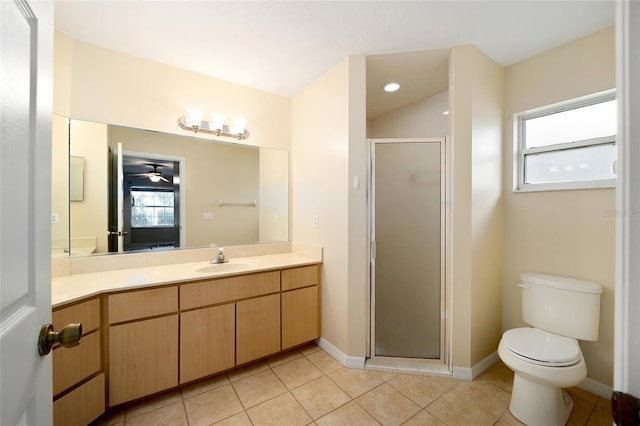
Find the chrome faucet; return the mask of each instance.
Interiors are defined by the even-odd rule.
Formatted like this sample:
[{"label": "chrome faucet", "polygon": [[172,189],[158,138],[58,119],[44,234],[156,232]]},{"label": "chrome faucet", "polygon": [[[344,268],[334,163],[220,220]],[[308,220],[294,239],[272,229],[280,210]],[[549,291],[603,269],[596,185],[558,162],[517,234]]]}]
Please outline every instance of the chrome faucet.
[{"label": "chrome faucet", "polygon": [[216,258],[210,261],[211,264],[215,264],[226,263],[230,261],[225,257],[224,251],[224,248],[219,248]]}]

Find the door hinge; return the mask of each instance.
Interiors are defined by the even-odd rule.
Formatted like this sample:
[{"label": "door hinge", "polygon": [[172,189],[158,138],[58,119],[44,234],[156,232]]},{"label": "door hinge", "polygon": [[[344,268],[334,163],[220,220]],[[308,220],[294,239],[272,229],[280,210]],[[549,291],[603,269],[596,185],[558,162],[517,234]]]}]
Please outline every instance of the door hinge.
[{"label": "door hinge", "polygon": [[375,258],[376,256],[376,242],[375,240],[371,242],[371,258]]}]

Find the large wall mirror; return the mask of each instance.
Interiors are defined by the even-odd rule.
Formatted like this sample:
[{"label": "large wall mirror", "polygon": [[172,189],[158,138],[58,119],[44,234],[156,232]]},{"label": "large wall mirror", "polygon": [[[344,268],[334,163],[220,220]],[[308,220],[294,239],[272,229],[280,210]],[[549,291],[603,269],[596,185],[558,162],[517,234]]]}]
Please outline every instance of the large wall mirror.
[{"label": "large wall mirror", "polygon": [[[52,186],[52,257],[73,256],[115,252],[133,252],[258,243],[265,242],[288,241],[288,151],[228,143],[197,138],[84,121],[53,115]],[[117,237],[119,229],[123,237],[118,248]],[[79,185],[82,189],[82,197],[77,196]],[[79,162],[82,166],[82,174],[77,171]],[[118,225],[118,211],[122,212]],[[121,203],[118,208],[118,191]]]}]

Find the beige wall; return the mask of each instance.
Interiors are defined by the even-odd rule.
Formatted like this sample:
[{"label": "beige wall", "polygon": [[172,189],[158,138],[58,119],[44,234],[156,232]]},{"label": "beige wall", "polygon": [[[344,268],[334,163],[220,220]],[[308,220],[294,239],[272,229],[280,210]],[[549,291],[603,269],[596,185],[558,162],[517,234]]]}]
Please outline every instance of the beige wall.
[{"label": "beige wall", "polygon": [[[219,112],[231,117],[243,117],[248,119],[248,128],[251,134],[245,144],[290,150],[291,132],[291,99],[170,66],[76,41],[56,31],[54,41],[54,113],[73,118],[178,134],[195,135],[179,128],[177,124],[178,117],[186,113],[187,108],[199,108],[207,112]],[[203,139],[214,139],[211,135],[199,134]]]},{"label": "beige wall", "polygon": [[470,368],[496,350],[501,332],[501,318],[500,289],[502,265],[503,214],[501,196],[501,130],[503,69],[476,48],[469,45],[454,48],[450,58],[451,152],[451,197],[450,204],[452,219],[449,257],[452,294],[452,358],[454,367]]},{"label": "beige wall", "polygon": [[[503,297],[503,330],[522,326],[519,288],[515,287],[521,273],[530,271],[561,275],[596,281],[604,286],[601,303],[600,337],[598,342],[580,342],[587,365],[589,378],[608,385],[612,385],[613,350],[615,216],[611,214],[615,207],[615,190],[611,189],[523,193],[513,193],[513,123],[509,119],[504,125],[504,172],[505,176],[504,189],[506,210]],[[511,118],[514,113],[614,88],[615,84],[615,45],[613,28],[600,32],[508,67],[505,76],[505,116]]]},{"label": "beige wall", "polygon": [[289,182],[289,155],[288,151],[271,149],[267,150],[261,148],[259,158],[259,242],[289,241],[289,205],[288,201],[289,193],[288,185],[283,186],[282,182]]},{"label": "beige wall", "polygon": [[436,137],[444,136],[449,133],[449,123],[448,116],[443,115],[442,112],[449,109],[449,93],[447,91],[413,103],[371,120],[369,124],[368,137],[373,138],[399,138]]},{"label": "beige wall", "polygon": [[53,89],[53,112],[64,117],[70,117],[71,109],[70,100],[71,102],[71,86],[73,45],[74,41],[60,33],[54,31],[54,47],[53,70],[54,74]]},{"label": "beige wall", "polygon": [[107,126],[103,124],[71,120],[71,126],[70,131],[75,141],[85,140],[91,143],[70,143],[70,155],[84,157],[84,200],[70,202],[70,234],[72,239],[79,238],[96,238],[96,253],[104,253],[108,251],[107,243],[108,217],[108,187],[105,178],[108,174],[108,166],[107,162],[108,146]]},{"label": "beige wall", "polygon": [[52,120],[52,177],[51,181],[52,185],[52,214],[58,216],[58,223],[52,223],[51,228],[52,240],[64,240],[58,243],[65,246],[61,248],[68,248],[69,228],[69,161],[68,157],[69,147],[69,127],[67,118],[54,114]]},{"label": "beige wall", "polygon": [[[368,159],[366,147],[366,57],[362,56],[349,57],[349,161],[347,181],[341,184],[349,188],[348,221],[349,230],[348,251],[348,355],[356,357],[364,357],[367,351],[369,296],[368,268],[369,268],[367,229],[367,169]],[[357,175],[361,185],[357,190],[353,186],[353,177]]]},{"label": "beige wall", "polygon": [[[346,59],[296,95],[292,101],[292,240],[299,243],[324,247],[324,262],[322,270],[322,336],[344,353],[348,353],[348,263],[349,259],[348,240],[348,202],[349,128],[349,59]],[[319,228],[313,228],[313,218],[316,213],[319,218]]]},{"label": "beige wall", "polygon": [[472,128],[472,170],[471,174],[472,186],[472,238],[471,337],[471,365],[475,365],[496,350],[502,333],[501,299],[504,232],[504,205],[502,191],[502,130],[504,106],[504,68],[475,48],[473,54]]}]

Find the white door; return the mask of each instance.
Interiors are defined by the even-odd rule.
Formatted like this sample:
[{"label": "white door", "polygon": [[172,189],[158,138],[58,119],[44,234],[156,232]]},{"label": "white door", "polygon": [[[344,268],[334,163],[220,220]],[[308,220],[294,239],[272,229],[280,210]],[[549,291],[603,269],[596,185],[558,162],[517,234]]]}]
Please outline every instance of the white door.
[{"label": "white door", "polygon": [[52,397],[51,356],[42,357],[38,355],[37,343],[40,327],[51,321],[50,241],[51,201],[51,151],[53,2],[34,2],[30,5],[23,0],[0,2],[0,242],[0,424],[9,426],[17,424],[46,425],[52,423]]},{"label": "white door", "polygon": [[[635,398],[640,398],[640,321],[640,267],[638,261],[640,257],[640,170],[637,165],[640,160],[640,123],[637,118],[640,113],[640,87],[637,76],[640,72],[640,2],[628,0],[617,3],[617,21],[616,25],[617,37],[617,79],[619,124],[618,133],[618,179],[616,212],[617,216],[616,266],[617,272],[615,293],[616,301],[615,353],[614,366],[614,390],[630,394]],[[634,406],[637,416],[638,399],[630,404],[626,414],[631,416]]]},{"label": "white door", "polygon": [[118,143],[117,146],[116,158],[117,176],[117,206],[116,204],[117,212],[117,251],[120,253],[124,252],[124,184],[123,161],[123,150],[122,143]]}]

